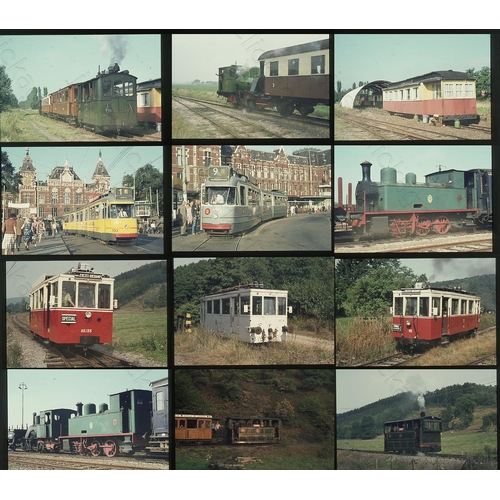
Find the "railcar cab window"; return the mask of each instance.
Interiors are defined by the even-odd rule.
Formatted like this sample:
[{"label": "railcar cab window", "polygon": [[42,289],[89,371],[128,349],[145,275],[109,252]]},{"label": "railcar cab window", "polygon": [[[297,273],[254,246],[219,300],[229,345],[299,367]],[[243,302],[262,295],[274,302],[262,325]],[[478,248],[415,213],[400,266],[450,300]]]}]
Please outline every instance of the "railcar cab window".
[{"label": "railcar cab window", "polygon": [[222,314],[230,314],[230,298],[223,298],[222,301]]},{"label": "railcar cab window", "polygon": [[248,296],[245,296],[241,297],[241,310],[243,315],[249,315],[250,313],[250,297]]},{"label": "railcar cab window", "polygon": [[110,309],[111,307],[111,285],[107,284],[99,284],[98,287],[99,287],[98,296],[98,307],[101,309]]},{"label": "railcar cab window", "polygon": [[208,301],[206,301],[206,308],[207,314],[212,314],[212,301],[210,300]]},{"label": "railcar cab window", "polygon": [[420,297],[419,302],[419,316],[429,317],[429,298],[427,297]]},{"label": "railcar cab window", "polygon": [[218,188],[208,187],[206,190],[204,203],[214,205],[222,205],[226,204],[229,205],[235,205],[236,191],[234,187],[224,188]]},{"label": "railcar cab window", "polygon": [[399,316],[403,315],[403,297],[395,297],[394,308],[394,315]]},{"label": "railcar cab window", "polygon": [[111,204],[109,208],[110,210],[110,218],[117,218],[122,217],[133,218],[135,217],[134,206],[127,204]]},{"label": "railcar cab window", "polygon": [[264,297],[264,315],[276,315],[276,301],[274,297]]},{"label": "railcar cab window", "polygon": [[79,283],[78,292],[78,307],[95,308],[95,284],[91,283]]},{"label": "railcar cab window", "polygon": [[262,315],[262,297],[253,297],[252,304],[252,314],[255,315]]},{"label": "railcar cab window", "polygon": [[278,76],[279,74],[279,62],[277,61],[272,61],[274,62],[270,62],[270,67],[269,65],[270,72],[270,76]]},{"label": "railcar cab window", "polygon": [[76,283],[71,281],[63,281],[62,286],[62,307],[75,307]]},{"label": "railcar cab window", "polygon": [[215,314],[220,314],[220,300],[218,299],[216,300],[214,300],[213,303],[214,309],[213,307],[214,313]]},{"label": "railcar cab window", "polygon": [[407,297],[406,299],[405,316],[416,316],[417,314],[417,304],[418,300],[417,297]]},{"label": "railcar cab window", "polygon": [[284,297],[278,297],[278,315],[285,315],[286,317],[287,311],[286,302],[286,298]]}]

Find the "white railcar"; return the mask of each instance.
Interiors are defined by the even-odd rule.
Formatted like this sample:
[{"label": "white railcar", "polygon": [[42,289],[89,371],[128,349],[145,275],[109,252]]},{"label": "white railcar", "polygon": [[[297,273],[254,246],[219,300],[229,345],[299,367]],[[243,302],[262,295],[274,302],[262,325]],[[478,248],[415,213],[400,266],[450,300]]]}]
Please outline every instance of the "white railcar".
[{"label": "white railcar", "polygon": [[262,284],[256,283],[251,283],[246,285],[240,285],[222,290],[215,294],[203,297],[201,303],[200,325],[205,328],[225,337],[233,338],[250,343],[262,343],[286,341],[288,333],[292,333],[292,327],[288,327],[288,315],[292,311],[288,304],[288,292],[284,290],[276,290],[264,289]]}]

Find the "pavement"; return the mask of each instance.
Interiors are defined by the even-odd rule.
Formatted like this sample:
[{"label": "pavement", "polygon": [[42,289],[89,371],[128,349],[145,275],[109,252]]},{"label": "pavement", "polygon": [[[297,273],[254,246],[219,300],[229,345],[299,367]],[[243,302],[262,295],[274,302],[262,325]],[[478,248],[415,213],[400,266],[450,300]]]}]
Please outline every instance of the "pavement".
[{"label": "pavement", "polygon": [[62,238],[60,234],[59,234],[54,237],[50,236],[46,238],[42,238],[40,244],[37,240],[36,247],[34,243],[29,245],[29,250],[25,249],[24,242],[21,242],[20,249],[19,251],[15,250],[15,255],[21,256],[38,255],[69,255],[70,253]]}]

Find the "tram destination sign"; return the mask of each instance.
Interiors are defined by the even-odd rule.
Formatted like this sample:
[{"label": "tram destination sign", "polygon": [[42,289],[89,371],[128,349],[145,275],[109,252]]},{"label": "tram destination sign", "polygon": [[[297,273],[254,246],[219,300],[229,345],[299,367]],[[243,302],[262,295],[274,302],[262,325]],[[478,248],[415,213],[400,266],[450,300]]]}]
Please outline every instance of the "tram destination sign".
[{"label": "tram destination sign", "polygon": [[76,323],[76,314],[62,314],[61,318],[61,322],[66,324],[75,323]]}]

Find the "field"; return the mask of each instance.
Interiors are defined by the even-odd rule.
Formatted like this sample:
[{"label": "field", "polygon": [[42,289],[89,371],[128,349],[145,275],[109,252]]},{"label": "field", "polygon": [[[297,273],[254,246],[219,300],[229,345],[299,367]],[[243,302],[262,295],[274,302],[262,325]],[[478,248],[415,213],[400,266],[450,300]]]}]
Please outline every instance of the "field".
[{"label": "field", "polygon": [[289,444],[282,442],[275,445],[224,446],[212,445],[204,445],[187,447],[177,446],[176,451],[176,469],[183,470],[207,470],[213,462],[225,463],[237,463],[238,457],[240,463],[245,463],[244,468],[250,470],[332,470],[334,466],[334,458],[331,452],[332,448],[318,444]]},{"label": "field", "polygon": [[308,337],[317,341],[304,343],[306,339],[298,338],[305,332],[297,332],[296,336],[290,334],[290,341],[285,342],[256,345],[246,343],[232,339],[221,338],[202,328],[195,328],[192,333],[176,333],[174,338],[175,348],[175,359],[177,365],[263,365],[304,364],[333,364],[333,335]]}]

